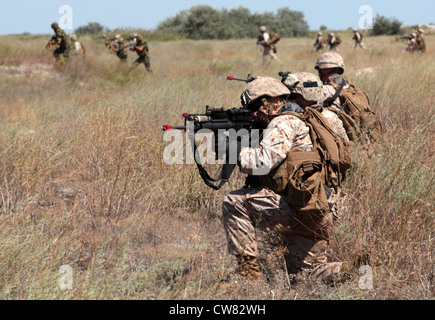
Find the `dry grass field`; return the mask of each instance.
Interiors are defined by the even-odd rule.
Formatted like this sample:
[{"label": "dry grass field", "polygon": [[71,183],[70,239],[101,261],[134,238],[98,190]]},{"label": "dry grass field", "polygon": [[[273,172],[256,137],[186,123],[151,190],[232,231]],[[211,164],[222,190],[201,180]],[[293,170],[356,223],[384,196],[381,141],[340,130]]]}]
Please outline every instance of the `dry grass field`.
[{"label": "dry grass field", "polygon": [[[0,44],[0,299],[280,299],[435,299],[435,283],[435,108],[433,103],[435,88],[435,37],[427,36],[428,50],[426,54],[401,54],[403,43],[391,37],[365,37],[368,51],[354,50],[349,35],[339,50],[346,62],[346,76],[367,92],[385,128],[384,136],[367,151],[354,148],[353,153],[354,166],[344,186],[345,195],[340,201],[340,216],[332,238],[332,258],[346,263],[348,280],[331,285],[317,284],[308,279],[294,279],[287,275],[283,258],[284,246],[279,234],[260,234],[264,279],[259,281],[242,280],[235,274],[236,260],[227,253],[225,235],[220,220],[221,201],[226,193],[243,185],[243,176],[237,172],[223,189],[217,192],[205,187],[194,165],[166,165],[162,155],[167,143],[162,140],[162,124],[182,124],[182,112],[203,112],[206,106],[239,107],[244,83],[227,81],[226,76],[246,77],[248,73],[278,77],[278,71],[312,72],[318,55],[313,48],[314,38],[282,39],[278,46],[280,61],[261,66],[261,53],[254,40],[149,42],[153,74],[147,74],[143,65],[135,69],[119,66],[117,57],[106,49],[103,43],[82,38],[87,50],[86,57],[73,56],[65,68],[56,67],[50,50],[42,50],[49,37],[33,36],[2,36]],[[369,265],[373,273],[372,287],[361,286],[361,265]],[[129,64],[137,57],[130,53]]]}]

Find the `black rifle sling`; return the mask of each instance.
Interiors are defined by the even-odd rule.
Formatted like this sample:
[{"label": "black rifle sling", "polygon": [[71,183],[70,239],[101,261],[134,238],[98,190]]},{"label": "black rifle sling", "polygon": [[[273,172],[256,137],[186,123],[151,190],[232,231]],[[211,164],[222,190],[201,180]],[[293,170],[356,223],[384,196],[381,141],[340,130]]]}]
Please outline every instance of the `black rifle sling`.
[{"label": "black rifle sling", "polygon": [[[333,96],[325,101],[324,103],[324,107],[328,107],[332,105],[337,98],[338,98],[347,82],[344,78],[340,77],[338,77],[341,81],[339,88],[338,88]],[[335,79],[337,78],[334,78],[333,80],[336,84]],[[343,109],[343,106],[342,107]]]},{"label": "black rifle sling", "polygon": [[[194,145],[194,156],[200,175],[204,182],[207,186],[214,189],[214,190],[218,190],[227,182],[235,168],[237,164],[229,164],[229,152],[227,152],[226,160],[223,166],[219,177],[215,179],[211,177],[203,166],[198,162],[199,156],[198,150],[195,142]],[[212,182],[219,182],[219,184],[215,184]]]}]

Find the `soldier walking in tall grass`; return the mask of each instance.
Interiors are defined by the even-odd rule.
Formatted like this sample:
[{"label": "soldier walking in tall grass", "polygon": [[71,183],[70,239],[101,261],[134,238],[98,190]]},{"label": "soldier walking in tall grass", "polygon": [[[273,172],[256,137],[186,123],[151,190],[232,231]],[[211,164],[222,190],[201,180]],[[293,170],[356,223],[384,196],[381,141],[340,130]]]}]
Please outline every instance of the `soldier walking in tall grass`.
[{"label": "soldier walking in tall grass", "polygon": [[70,53],[70,41],[67,35],[64,30],[60,28],[58,22],[53,22],[51,27],[55,33],[48,43],[47,42],[46,49],[53,45],[57,45],[58,46],[53,53],[53,54],[56,59],[56,63],[66,64],[68,61]]},{"label": "soldier walking in tall grass", "polygon": [[135,35],[135,39],[136,39],[131,45],[130,49],[131,51],[135,51],[138,55],[139,56],[137,60],[133,63],[133,66],[137,66],[142,63],[146,66],[145,67],[148,72],[152,73],[151,65],[150,63],[149,48],[147,42],[144,41],[142,36],[140,35]]}]

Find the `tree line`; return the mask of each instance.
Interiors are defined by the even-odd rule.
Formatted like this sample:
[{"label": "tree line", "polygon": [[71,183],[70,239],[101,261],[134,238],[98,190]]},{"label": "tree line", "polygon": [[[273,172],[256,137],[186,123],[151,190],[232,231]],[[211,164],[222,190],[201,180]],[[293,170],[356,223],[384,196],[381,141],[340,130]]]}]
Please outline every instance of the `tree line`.
[{"label": "tree line", "polygon": [[[240,7],[229,10],[225,9],[217,10],[207,5],[197,5],[187,10],[183,10],[174,16],[161,21],[157,26],[155,31],[141,30],[142,33],[148,36],[159,35],[171,35],[180,38],[184,38],[196,40],[209,39],[233,39],[256,38],[259,34],[259,27],[263,25],[270,31],[278,33],[282,38],[299,37],[308,36],[310,29],[303,12],[297,11],[293,11],[286,7],[278,9],[276,13],[271,12],[257,13],[251,13],[250,10],[244,7]],[[402,22],[394,18],[387,18],[378,14],[374,20],[373,28],[369,32],[370,35],[396,35],[405,33],[402,27]],[[99,34],[103,32],[117,32],[121,33],[126,30],[120,29],[110,30],[95,21],[87,24],[89,25],[79,27],[75,31],[78,35],[89,34]],[[327,26],[321,26],[320,30],[327,31]]]},{"label": "tree line", "polygon": [[187,38],[196,40],[205,39],[232,39],[255,38],[258,36],[259,32],[258,28],[262,25],[266,26],[269,30],[277,33],[282,37],[296,37],[309,35],[309,27],[302,12],[290,10],[289,8],[279,8],[276,13],[271,12],[259,13],[251,13],[249,9],[242,7],[229,10],[226,9],[218,10],[206,5],[197,5],[188,10],[182,10],[176,16],[168,18],[159,23],[157,27],[157,32],[185,35]]}]

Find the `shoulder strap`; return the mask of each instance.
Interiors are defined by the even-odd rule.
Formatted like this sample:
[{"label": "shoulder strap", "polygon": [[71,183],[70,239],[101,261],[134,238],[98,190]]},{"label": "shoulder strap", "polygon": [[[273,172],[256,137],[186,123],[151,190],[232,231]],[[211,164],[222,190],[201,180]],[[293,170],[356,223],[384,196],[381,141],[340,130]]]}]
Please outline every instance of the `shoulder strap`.
[{"label": "shoulder strap", "polygon": [[[199,156],[199,152],[197,148],[195,141],[194,144],[194,158],[198,168],[201,177],[206,185],[211,188],[215,190],[219,190],[225,183],[227,183],[237,164],[230,164],[229,160],[228,149],[227,152],[227,156],[226,161],[222,168],[220,175],[215,179],[210,176],[207,171],[199,161],[198,162]],[[236,150],[239,150],[238,145]],[[238,143],[236,140],[234,143]]]},{"label": "shoulder strap", "polygon": [[[348,84],[348,81],[347,81],[342,77],[339,75],[334,75],[329,78],[329,79],[332,85],[333,82],[336,85],[333,85],[336,90],[335,94],[331,97],[324,101],[323,105],[324,107],[328,107],[332,105],[334,102],[340,95],[345,85]],[[338,89],[337,87],[338,85]]]}]

